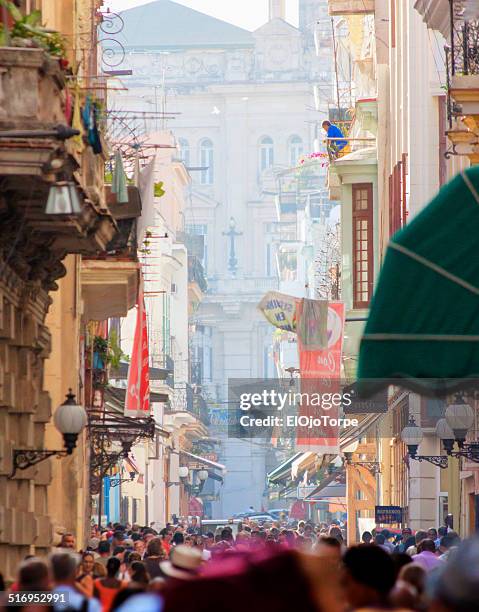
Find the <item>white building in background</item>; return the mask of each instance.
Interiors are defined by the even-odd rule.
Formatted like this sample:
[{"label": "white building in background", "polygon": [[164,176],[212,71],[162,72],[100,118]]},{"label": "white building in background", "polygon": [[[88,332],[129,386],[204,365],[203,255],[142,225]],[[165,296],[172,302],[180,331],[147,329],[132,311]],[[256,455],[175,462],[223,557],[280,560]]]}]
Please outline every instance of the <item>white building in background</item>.
[{"label": "white building in background", "polygon": [[[184,219],[185,234],[196,237],[201,247],[200,258],[208,278],[208,292],[195,314],[196,332],[192,342],[211,416],[210,435],[222,439],[218,460],[227,466],[225,484],[209,500],[215,503],[208,510],[215,516],[227,516],[252,506],[259,510],[264,502],[267,470],[276,463],[265,445],[229,438],[225,426],[228,408],[228,379],[276,376],[271,349],[272,329],[255,307],[266,291],[278,288],[278,238],[286,227],[277,212],[278,172],[297,165],[300,155],[313,151],[321,120],[325,119],[330,95],[331,49],[327,39],[327,0],[298,0],[300,9],[299,29],[284,21],[284,1],[271,0],[269,22],[252,33],[168,0],[159,0],[121,13],[126,26],[119,36],[127,54],[119,67],[132,70],[132,76],[123,79],[128,91],[118,92],[112,103],[116,108],[139,112],[164,109],[173,114],[168,122],[179,143],[181,159],[190,171],[192,182]],[[167,120],[157,117],[132,121],[132,128],[150,133]],[[293,265],[287,280],[304,286],[304,278]],[[313,83],[322,83],[324,88],[316,91],[316,109]],[[317,56],[315,44],[323,50]]]},{"label": "white building in background", "polygon": [[[189,450],[192,440],[208,434],[204,424],[196,413],[189,392],[189,265],[187,248],[182,241],[183,233],[186,189],[190,182],[190,177],[182,161],[177,158],[175,140],[170,130],[150,134],[144,149],[149,157],[142,170],[139,183],[143,206],[138,228],[138,248],[144,283],[144,295],[148,324],[152,411],[158,425],[156,440],[133,447],[133,457],[141,473],[143,489],[139,488],[138,482],[124,484],[122,490],[124,495],[133,499],[131,506],[139,508],[134,520],[147,524],[163,525],[173,517],[185,514],[187,510],[183,487],[179,485],[180,451]],[[133,309],[121,325],[122,350],[130,356],[135,331],[136,313]],[[156,393],[170,399],[168,403],[160,402]],[[160,381],[157,375],[168,370],[168,376]]]}]

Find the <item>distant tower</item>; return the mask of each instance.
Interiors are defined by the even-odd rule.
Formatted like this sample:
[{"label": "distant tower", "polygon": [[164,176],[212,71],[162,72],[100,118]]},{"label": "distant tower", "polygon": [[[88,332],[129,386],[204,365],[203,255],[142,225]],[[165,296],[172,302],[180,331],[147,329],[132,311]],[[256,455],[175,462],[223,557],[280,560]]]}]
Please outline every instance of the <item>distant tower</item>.
[{"label": "distant tower", "polygon": [[285,20],[286,13],[285,8],[285,0],[269,0],[269,21],[279,18]]}]

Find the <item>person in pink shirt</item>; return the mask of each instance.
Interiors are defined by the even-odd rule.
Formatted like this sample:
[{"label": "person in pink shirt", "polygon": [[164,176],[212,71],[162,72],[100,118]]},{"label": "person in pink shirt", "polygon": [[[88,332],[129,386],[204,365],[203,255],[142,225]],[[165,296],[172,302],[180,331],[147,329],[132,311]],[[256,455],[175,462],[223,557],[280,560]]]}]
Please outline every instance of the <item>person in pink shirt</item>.
[{"label": "person in pink shirt", "polygon": [[418,547],[418,554],[413,555],[412,558],[413,562],[421,566],[427,572],[428,572],[443,564],[445,562],[439,558],[436,553],[436,549],[434,541],[429,539],[426,539],[421,542]]}]

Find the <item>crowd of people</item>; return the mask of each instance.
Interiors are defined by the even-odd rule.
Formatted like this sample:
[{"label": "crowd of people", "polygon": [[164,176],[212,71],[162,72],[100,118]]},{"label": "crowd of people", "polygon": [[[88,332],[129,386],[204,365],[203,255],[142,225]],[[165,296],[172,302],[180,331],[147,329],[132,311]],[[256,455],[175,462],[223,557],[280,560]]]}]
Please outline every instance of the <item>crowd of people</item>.
[{"label": "crowd of people", "polygon": [[[380,528],[362,533],[360,545],[346,546],[344,526],[338,522],[316,525],[305,520],[293,525],[273,521],[262,525],[249,519],[217,527],[215,531],[202,533],[199,522],[194,518],[159,530],[133,525],[111,525],[106,529],[93,528],[86,550],[78,550],[73,534],[64,534],[59,545],[47,559],[29,556],[19,566],[17,579],[5,593],[4,606],[34,612],[38,610],[100,612],[177,612],[236,611],[248,606],[248,612],[271,610],[289,612],[293,606],[301,612],[335,612],[377,610],[448,612],[470,612],[479,610],[479,538],[462,542],[456,533],[445,527],[415,531],[405,527],[400,534]],[[63,598],[47,605],[21,600],[21,594],[33,592],[49,592]]]}]

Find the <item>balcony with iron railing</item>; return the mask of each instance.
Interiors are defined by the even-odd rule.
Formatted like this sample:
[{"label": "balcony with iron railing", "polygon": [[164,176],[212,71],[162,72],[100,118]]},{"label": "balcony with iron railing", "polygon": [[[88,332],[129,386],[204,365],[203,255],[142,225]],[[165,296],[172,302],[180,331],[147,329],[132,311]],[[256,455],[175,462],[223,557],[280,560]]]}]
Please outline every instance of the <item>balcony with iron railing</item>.
[{"label": "balcony with iron railing", "polygon": [[377,118],[377,98],[361,98],[356,100],[352,120],[343,122],[341,126],[335,123],[344,136],[325,137],[325,143],[329,162],[327,183],[330,200],[340,200],[342,196],[342,182],[337,171],[339,166],[351,163],[356,166],[369,163],[377,158]]},{"label": "balcony with iron railing", "polygon": [[173,397],[166,410],[166,414],[174,416],[182,422],[185,426],[195,428],[195,424],[201,424],[201,428],[204,432],[204,427],[207,427],[210,423],[208,408],[206,402],[197,388],[185,382],[181,382],[176,385]]},{"label": "balcony with iron railing", "polygon": [[197,285],[201,292],[205,293],[208,287],[205,272],[202,264],[198,257],[192,255],[188,255],[188,283],[194,283]]},{"label": "balcony with iron railing", "polygon": [[192,385],[199,386],[203,385],[203,364],[201,360],[190,360],[190,380]]},{"label": "balcony with iron railing", "polygon": [[[447,103],[448,125],[447,135],[453,147],[446,153],[447,158],[451,155],[467,155],[473,163],[477,163],[479,159],[479,6],[473,12],[465,10],[464,1],[450,0],[449,5],[449,44],[445,47],[447,76]],[[468,20],[468,15],[475,15],[476,18]]]},{"label": "balcony with iron railing", "polygon": [[202,396],[195,388],[188,384],[186,384],[186,404],[188,412],[192,414],[205,425],[208,426],[210,423],[208,408],[206,402]]},{"label": "balcony with iron railing", "polygon": [[161,367],[168,371],[168,374],[165,380],[166,385],[171,388],[175,388],[175,364],[174,359],[169,355],[165,354],[161,356]]}]

